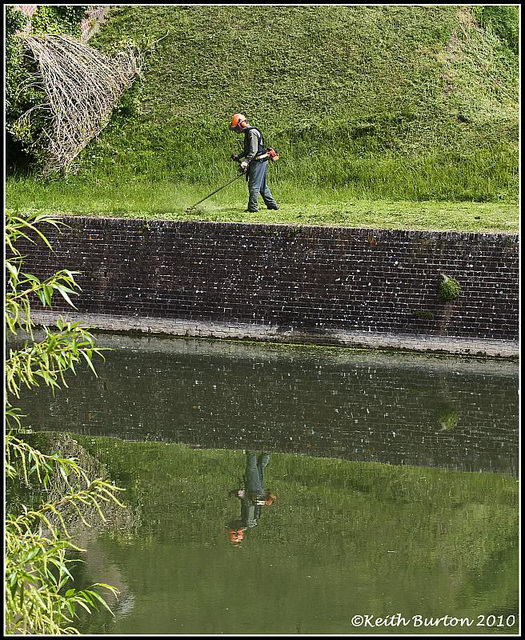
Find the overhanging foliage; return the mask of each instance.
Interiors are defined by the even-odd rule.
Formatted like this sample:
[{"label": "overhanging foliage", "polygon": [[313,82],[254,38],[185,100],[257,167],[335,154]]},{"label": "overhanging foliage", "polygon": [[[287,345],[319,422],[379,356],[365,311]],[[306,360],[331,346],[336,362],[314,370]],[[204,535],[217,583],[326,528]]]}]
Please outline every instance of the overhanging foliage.
[{"label": "overhanging foliage", "polygon": [[57,34],[46,35],[28,36],[23,40],[26,51],[37,63],[37,70],[30,75],[25,88],[32,88],[46,95],[43,103],[35,105],[27,111],[12,125],[11,130],[18,139],[24,139],[32,130],[32,118],[37,114],[47,122],[34,146],[44,142],[45,155],[42,174],[46,175],[62,169],[69,170],[74,159],[87,144],[107,125],[113,109],[126,89],[130,87],[141,70],[141,54],[132,46],[112,58],[71,37]]}]

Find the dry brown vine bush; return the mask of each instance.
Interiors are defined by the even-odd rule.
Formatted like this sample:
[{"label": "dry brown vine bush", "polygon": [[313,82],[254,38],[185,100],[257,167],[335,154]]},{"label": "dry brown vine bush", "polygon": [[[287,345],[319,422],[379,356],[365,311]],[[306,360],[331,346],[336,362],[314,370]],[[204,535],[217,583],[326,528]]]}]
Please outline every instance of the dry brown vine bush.
[{"label": "dry brown vine bush", "polygon": [[142,57],[138,50],[131,46],[113,58],[107,56],[84,43],[67,36],[51,34],[49,35],[25,36],[24,43],[27,51],[36,61],[38,70],[32,76],[28,85],[45,92],[46,102],[30,109],[20,117],[16,124],[21,128],[27,127],[35,111],[44,112],[50,123],[42,132],[46,139],[46,157],[42,174],[47,175],[56,171],[70,169],[72,161],[89,142],[107,125],[113,109],[125,90],[129,88],[140,72]]}]

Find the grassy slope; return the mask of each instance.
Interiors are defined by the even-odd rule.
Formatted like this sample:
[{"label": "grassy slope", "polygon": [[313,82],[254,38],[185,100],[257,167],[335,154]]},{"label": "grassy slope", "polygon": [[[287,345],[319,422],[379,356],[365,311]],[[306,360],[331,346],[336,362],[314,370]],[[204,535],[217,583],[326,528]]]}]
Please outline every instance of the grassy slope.
[{"label": "grassy slope", "polygon": [[[107,129],[79,158],[79,174],[65,182],[37,185],[21,180],[8,182],[8,204],[27,209],[29,192],[33,191],[33,205],[59,212],[80,212],[72,201],[83,189],[91,194],[83,203],[85,213],[182,217],[184,209],[236,175],[228,155],[239,148],[241,140],[227,129],[231,113],[241,110],[265,131],[267,141],[277,146],[283,158],[271,170],[271,187],[283,206],[278,221],[366,226],[370,209],[377,211],[375,226],[480,230],[517,230],[517,67],[503,51],[496,36],[478,29],[470,7],[432,7],[372,6],[344,7],[132,6],[116,8],[93,45],[108,49],[125,36],[142,43],[164,36],[147,60],[143,80],[130,93]],[[245,207],[246,187],[239,181],[207,202],[201,217],[239,220]],[[476,208],[466,218],[458,201],[494,202],[498,206]],[[426,201],[426,211],[440,209],[439,216],[428,215],[407,203]],[[271,220],[261,212],[261,221]]]}]

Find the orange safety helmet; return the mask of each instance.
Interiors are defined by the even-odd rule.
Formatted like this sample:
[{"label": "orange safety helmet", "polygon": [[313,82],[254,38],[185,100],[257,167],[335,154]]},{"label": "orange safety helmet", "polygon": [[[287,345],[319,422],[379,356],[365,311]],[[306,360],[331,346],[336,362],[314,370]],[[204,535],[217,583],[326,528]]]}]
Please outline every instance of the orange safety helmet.
[{"label": "orange safety helmet", "polygon": [[242,541],[243,540],[243,536],[244,530],[241,528],[237,529],[229,528],[228,530],[230,537],[230,541],[233,543],[238,543]]},{"label": "orange safety helmet", "polygon": [[243,114],[237,113],[232,116],[232,118],[230,128],[232,130],[237,130],[237,131],[246,127],[247,122],[246,118]]}]

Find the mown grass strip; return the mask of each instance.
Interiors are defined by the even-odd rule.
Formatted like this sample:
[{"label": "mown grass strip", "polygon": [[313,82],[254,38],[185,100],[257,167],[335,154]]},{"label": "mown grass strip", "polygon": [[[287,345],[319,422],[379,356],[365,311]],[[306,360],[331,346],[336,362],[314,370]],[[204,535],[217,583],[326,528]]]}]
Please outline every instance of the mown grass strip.
[{"label": "mown grass strip", "polygon": [[310,225],[330,225],[358,227],[517,233],[519,229],[518,205],[503,203],[469,202],[411,201],[384,199],[355,198],[351,191],[343,189],[300,188],[290,182],[272,183],[271,188],[280,205],[280,211],[268,211],[261,201],[258,213],[246,212],[247,189],[242,180],[214,196],[189,213],[185,210],[214,189],[207,186],[167,181],[158,183],[139,181],[116,184],[100,184],[95,186],[77,181],[45,183],[25,179],[9,180],[7,187],[7,202],[9,207],[20,212],[41,211],[49,214],[123,217],[174,220],[191,220]]}]

